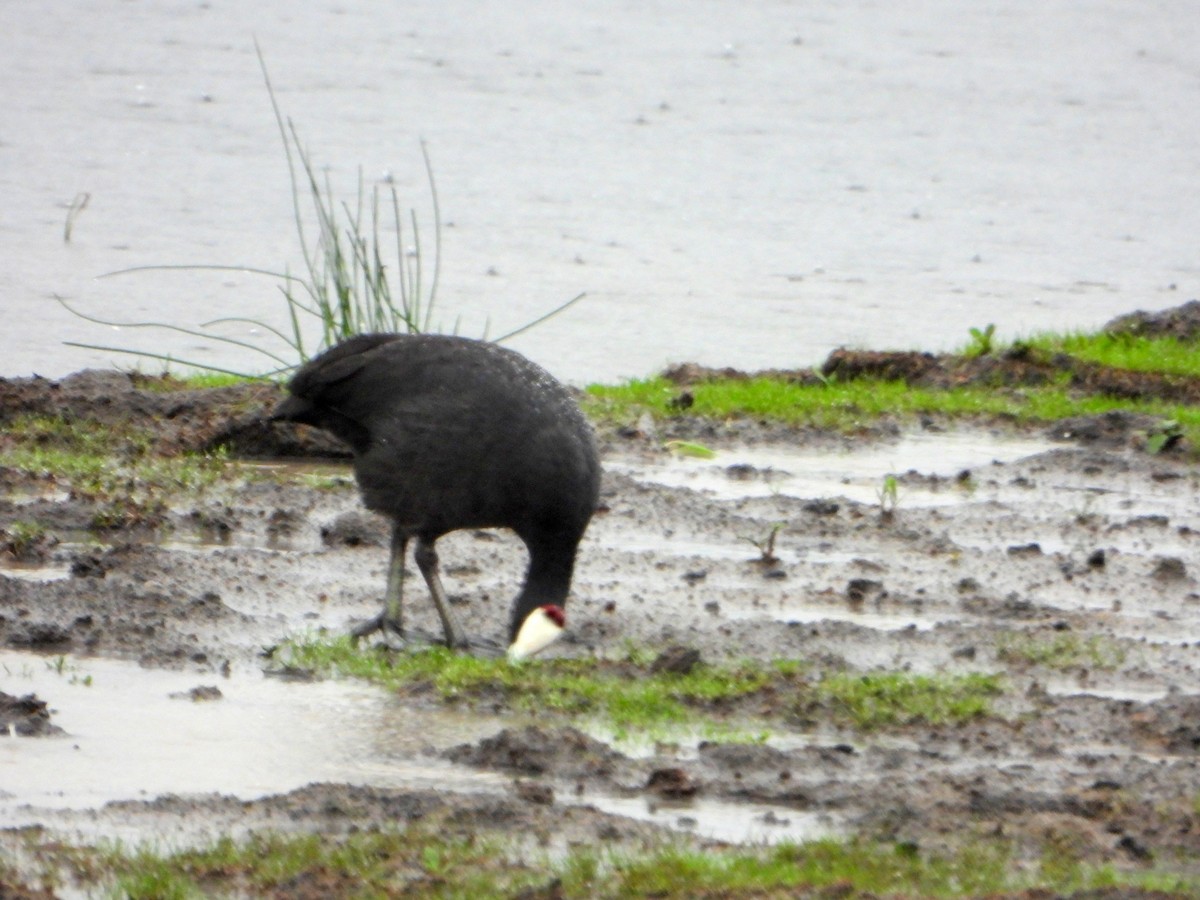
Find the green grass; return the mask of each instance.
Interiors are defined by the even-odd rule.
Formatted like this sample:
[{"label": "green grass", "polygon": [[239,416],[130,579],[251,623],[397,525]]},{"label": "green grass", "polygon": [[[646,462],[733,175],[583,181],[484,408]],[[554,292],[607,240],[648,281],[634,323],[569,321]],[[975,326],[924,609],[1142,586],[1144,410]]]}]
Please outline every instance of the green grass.
[{"label": "green grass", "polygon": [[445,701],[474,701],[501,698],[514,708],[603,721],[623,736],[630,731],[651,732],[665,728],[694,724],[701,720],[697,708],[754,693],[773,679],[784,677],[778,669],[747,663],[734,667],[698,666],[689,674],[653,673],[631,662],[607,663],[592,659],[562,659],[538,660],[515,666],[502,659],[487,659],[436,648],[399,654],[377,649],[359,649],[346,637],[327,638],[313,637],[289,642],[277,653],[277,658],[299,668],[365,679],[394,690],[430,687]]},{"label": "green grass", "polygon": [[956,898],[985,896],[1002,892],[1048,887],[1056,891],[1078,891],[1126,884],[1179,892],[1179,896],[1191,896],[1197,882],[1180,877],[1149,874],[1129,876],[1107,867],[1055,863],[1024,872],[1007,845],[1000,841],[971,843],[955,854],[923,854],[916,847],[856,840],[825,839],[801,844],[785,844],[757,852],[741,850],[707,853],[684,850],[665,851],[618,865],[614,874],[619,878],[617,890],[605,896],[646,897],[788,897],[803,889],[833,889],[838,897]]},{"label": "green grass", "polygon": [[1185,434],[1195,442],[1200,436],[1200,409],[1180,404],[1078,394],[1061,385],[1015,389],[972,387],[938,390],[912,387],[901,381],[858,380],[811,385],[766,378],[704,382],[687,387],[694,401],[684,413],[673,407],[671,401],[679,395],[681,388],[664,378],[635,379],[616,385],[590,385],[583,400],[584,410],[597,421],[618,424],[633,421],[645,411],[661,420],[684,415],[717,419],[752,418],[850,432],[863,428],[882,417],[912,419],[927,414],[959,419],[1000,418],[1028,424],[1046,423],[1074,416],[1093,415],[1118,410],[1147,413],[1177,422]]},{"label": "green grass", "polygon": [[93,527],[108,528],[157,520],[173,498],[203,491],[218,483],[227,470],[223,454],[202,454],[158,455],[153,449],[150,434],[90,420],[68,421],[57,417],[25,416],[8,422],[0,439],[0,465],[39,478],[50,477],[65,483],[75,498],[93,501],[97,506]]},{"label": "green grass", "polygon": [[77,495],[98,499],[120,495],[124,500],[162,493],[188,493],[211,486],[219,480],[223,470],[223,461],[219,455],[185,455],[177,457],[161,457],[149,456],[127,460],[107,455],[97,455],[50,448],[18,448],[0,452],[0,465],[41,477],[50,476],[67,480]]},{"label": "green grass", "polygon": [[255,377],[216,371],[198,371],[191,373],[171,374],[164,377],[150,377],[142,378],[137,381],[138,387],[152,392],[167,393],[178,391],[214,389],[237,386],[248,383],[255,383],[265,379]]},{"label": "green grass", "polygon": [[1200,346],[1172,338],[1151,338],[1122,333],[1117,334],[1072,332],[1064,334],[1043,333],[1018,342],[1046,353],[1065,353],[1080,360],[1131,371],[1200,377]]},{"label": "green grass", "polygon": [[[275,655],[280,662],[320,674],[356,677],[399,691],[430,689],[445,701],[471,703],[503,701],[512,708],[593,721],[612,727],[622,739],[634,733],[661,736],[672,729],[697,728],[713,740],[760,740],[768,731],[769,720],[762,718],[762,704],[737,705],[740,699],[767,694],[781,715],[795,709],[809,717],[821,712],[839,723],[866,730],[919,723],[958,724],[992,713],[991,700],[1004,690],[1000,676],[981,674],[924,676],[905,673],[833,674],[809,679],[802,664],[792,660],[699,666],[686,675],[650,672],[645,655],[638,653],[618,662],[589,659],[550,659],[514,666],[501,659],[483,659],[438,648],[398,654],[379,649],[357,649],[348,638],[313,636],[288,642]],[[730,730],[725,721],[732,715],[742,730]],[[751,707],[754,718],[748,720],[743,709]]]},{"label": "green grass", "polygon": [[1116,669],[1126,661],[1126,652],[1115,640],[1101,635],[1096,635],[1085,638],[1069,632],[1042,638],[1022,634],[1004,635],[1000,638],[997,654],[1000,659],[1012,663],[1041,666],[1052,669],[1063,670],[1085,667],[1091,669]]},{"label": "green grass", "polygon": [[[945,389],[914,387],[902,381],[887,381],[870,378],[796,381],[765,377],[737,379],[720,378],[688,385],[689,404],[676,402],[684,388],[662,377],[634,379],[615,385],[590,385],[582,402],[587,412],[599,422],[625,424],[648,412],[662,421],[681,416],[717,419],[750,418],[849,432],[857,431],[882,417],[909,419],[927,415],[959,419],[1005,419],[1024,424],[1037,424],[1118,410],[1144,413],[1176,422],[1193,444],[1200,443],[1200,408],[1151,399],[1141,400],[1086,393],[1071,384],[1071,373],[1064,370],[1047,384],[1014,386],[973,384]],[[966,358],[995,353],[1023,345],[1047,360],[1058,354],[1119,369],[1194,378],[1200,376],[1200,344],[1167,339],[1098,333],[1040,334],[1005,347],[994,346],[990,329],[972,329],[972,342],[960,352]]]},{"label": "green grass", "polygon": [[0,528],[0,546],[6,549],[18,558],[23,556],[38,544],[49,537],[50,533],[46,526],[39,522],[27,520],[16,520],[4,528]]},{"label": "green grass", "polygon": [[960,724],[975,718],[991,715],[991,699],[1003,693],[1003,682],[1000,676],[980,673],[928,676],[905,673],[872,673],[863,675],[835,674],[824,678],[817,686],[818,696],[833,706],[836,714],[850,720],[859,728],[870,729],[923,722],[934,725]]},{"label": "green grass", "polygon": [[565,898],[701,897],[746,898],[818,896],[920,898],[967,898],[1031,889],[1072,892],[1124,885],[1164,891],[1180,897],[1195,896],[1197,881],[1154,871],[1130,873],[1063,859],[1048,848],[1041,863],[1021,862],[1004,839],[964,839],[960,850],[936,854],[905,844],[834,838],[762,848],[694,849],[681,841],[635,850],[580,846],[555,856],[518,849],[516,839],[486,833],[460,837],[430,821],[404,829],[364,830],[345,835],[253,833],[241,841],[223,836],[205,847],[169,852],[111,844],[93,848],[48,843],[35,854],[53,884],[55,866],[71,871],[78,884],[131,900],[220,896],[282,896],[298,891],[307,896],[365,897],[404,896],[504,898],[554,883]]}]

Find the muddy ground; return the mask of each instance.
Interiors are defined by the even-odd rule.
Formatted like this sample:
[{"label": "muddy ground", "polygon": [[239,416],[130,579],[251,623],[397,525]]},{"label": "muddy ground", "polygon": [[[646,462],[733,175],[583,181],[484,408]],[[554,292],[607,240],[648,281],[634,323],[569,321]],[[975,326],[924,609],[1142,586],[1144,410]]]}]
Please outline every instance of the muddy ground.
[{"label": "muddy ground", "polygon": [[[783,709],[759,694],[721,711],[729,720],[769,724],[768,743],[683,740],[638,750],[551,716],[501,716],[492,734],[430,743],[419,752],[444,764],[440,791],[357,782],[312,784],[267,796],[134,796],[90,810],[63,810],[51,802],[7,806],[7,824],[97,834],[112,826],[147,834],[267,827],[332,831],[400,821],[436,821],[465,832],[524,834],[533,842],[637,843],[661,827],[589,807],[593,795],[671,805],[671,823],[687,835],[707,809],[760,809],[756,840],[790,815],[818,819],[830,833],[858,833],[935,850],[975,837],[1008,837],[1034,860],[1048,848],[1088,862],[1195,873],[1200,859],[1200,479],[1188,454],[1144,452],[1145,420],[1117,414],[1043,434],[996,423],[875,425],[856,438],[747,423],[630,424],[605,431],[603,505],[582,546],[569,613],[570,633],[552,653],[621,656],[632,646],[693,648],[706,661],[789,659],[806,661],[814,677],[833,671],[1000,672],[1007,681],[995,715],[962,725],[854,729],[823,708]],[[307,479],[261,461],[339,451],[314,433],[265,424],[274,387],[164,392],[121,372],[86,372],[58,382],[26,378],[0,382],[2,417],[50,412],[154,428],[156,453],[221,444],[234,447],[230,480],[169,506],[95,531],[95,500],[74,495],[55,479],[3,471],[0,526],[10,538],[0,573],[0,643],[7,651],[134,660],[144,667],[193,673],[196,686],[221,686],[271,667],[261,652],[289,635],[320,627],[341,630],[375,612],[385,576],[386,526],[361,510],[347,469]],[[523,570],[520,544],[507,534],[459,533],[439,544],[452,599],[469,632],[499,640]],[[56,710],[53,691],[31,698],[8,667],[0,707],[16,736],[62,728],[66,736],[14,737],[23,742],[84,740]],[[916,440],[921,462],[898,471],[897,508],[887,515],[870,489],[884,475],[850,450],[903,455]],[[661,446],[677,432],[717,449],[715,460],[672,459]],[[844,469],[845,479],[814,488],[775,459]],[[436,631],[434,614],[414,579],[407,608],[416,627]],[[1085,649],[1074,659],[1028,660],[1018,648],[1054,644]],[[975,464],[947,472],[944,449],[982,446]],[[30,546],[11,540],[16,523],[34,520],[49,530]],[[497,792],[458,790],[480,771],[501,775]],[[764,539],[779,522],[774,560],[765,562],[748,538]],[[415,711],[439,704],[428,692],[394,701]],[[21,779],[21,752],[8,758],[5,780]]]}]

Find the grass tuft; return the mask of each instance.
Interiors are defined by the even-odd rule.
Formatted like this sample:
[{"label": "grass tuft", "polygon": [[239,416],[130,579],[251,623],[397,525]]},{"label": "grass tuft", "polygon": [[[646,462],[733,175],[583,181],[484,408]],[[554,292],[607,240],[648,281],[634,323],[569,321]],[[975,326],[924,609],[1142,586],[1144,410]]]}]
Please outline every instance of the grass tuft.
[{"label": "grass tuft", "polygon": [[931,676],[902,673],[873,673],[864,675],[832,674],[819,683],[818,694],[822,699],[833,704],[836,712],[852,721],[858,728],[869,729],[922,722],[935,725],[958,724],[992,714],[991,699],[1004,692],[1001,676],[978,673]]},{"label": "grass tuft", "polygon": [[439,647],[399,654],[380,649],[358,649],[348,637],[313,637],[289,641],[276,655],[285,664],[322,673],[362,678],[394,690],[431,688],[445,701],[504,700],[514,708],[603,721],[622,735],[630,731],[648,732],[696,723],[699,709],[761,690],[774,676],[769,668],[748,663],[730,668],[701,665],[688,674],[654,673],[632,662],[612,663],[591,659],[563,659],[537,660],[515,667],[503,659],[489,659],[460,654]]},{"label": "grass tuft", "polygon": [[998,658],[1006,662],[1028,665],[1035,665],[1057,670],[1065,670],[1085,667],[1091,669],[1107,670],[1116,669],[1124,663],[1127,655],[1125,649],[1112,638],[1102,635],[1084,637],[1071,633],[1062,633],[1043,638],[1020,634],[1001,635],[997,652]]}]

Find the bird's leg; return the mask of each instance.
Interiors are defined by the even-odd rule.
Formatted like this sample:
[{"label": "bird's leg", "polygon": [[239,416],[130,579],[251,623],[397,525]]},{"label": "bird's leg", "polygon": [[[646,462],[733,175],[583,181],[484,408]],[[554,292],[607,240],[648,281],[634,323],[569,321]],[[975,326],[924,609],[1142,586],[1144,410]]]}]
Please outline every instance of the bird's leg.
[{"label": "bird's leg", "polygon": [[438,558],[433,542],[419,537],[414,556],[417,564],[427,584],[443,626],[447,646],[453,649],[467,649],[469,645],[464,633],[449,605],[438,571]]},{"label": "bird's leg", "polygon": [[380,630],[385,636],[404,637],[402,606],[402,597],[405,559],[408,536],[404,530],[397,526],[393,528],[387,580],[387,589],[383,608],[378,615],[354,628],[351,633],[354,641]]}]

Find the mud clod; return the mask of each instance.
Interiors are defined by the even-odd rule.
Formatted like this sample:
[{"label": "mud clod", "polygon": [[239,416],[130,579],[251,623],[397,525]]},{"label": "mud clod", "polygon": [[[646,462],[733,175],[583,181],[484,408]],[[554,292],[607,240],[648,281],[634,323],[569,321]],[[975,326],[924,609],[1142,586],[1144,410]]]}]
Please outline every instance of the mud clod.
[{"label": "mud clod", "polygon": [[625,757],[604,744],[571,727],[551,730],[530,726],[522,729],[505,729],[495,736],[485,739],[474,745],[462,745],[445,751],[444,756],[452,761],[487,769],[493,769],[531,776],[552,773],[557,777],[573,779],[604,778],[612,774],[618,764],[625,761]]},{"label": "mud clod", "polygon": [[1150,576],[1160,582],[1167,583],[1185,581],[1188,577],[1187,568],[1183,560],[1177,557],[1159,557]]},{"label": "mud clod", "polygon": [[177,699],[188,700],[194,702],[210,702],[223,699],[224,695],[220,688],[214,685],[199,685],[187,691],[171,693],[169,696],[173,699]]},{"label": "mud clod", "polygon": [[651,772],[645,786],[645,790],[666,798],[676,799],[694,797],[699,791],[699,786],[685,770],[677,767],[656,769]]},{"label": "mud clod", "polygon": [[32,694],[18,697],[0,691],[0,736],[13,736],[32,737],[64,734],[63,730],[51,722],[51,714],[46,703]]},{"label": "mud clod", "polygon": [[698,649],[681,646],[673,646],[660,653],[651,664],[650,669],[652,673],[665,673],[679,675],[689,675],[701,661],[701,654]]},{"label": "mud clod", "polygon": [[1117,317],[1102,326],[1105,332],[1116,334],[1124,333],[1144,337],[1170,337],[1182,341],[1193,341],[1200,337],[1200,300],[1190,300],[1182,305],[1157,312],[1138,311]]},{"label": "mud clod", "polygon": [[321,529],[321,538],[327,546],[373,547],[378,546],[385,546],[388,540],[388,530],[380,517],[364,511],[355,510],[340,515],[330,524]]}]

